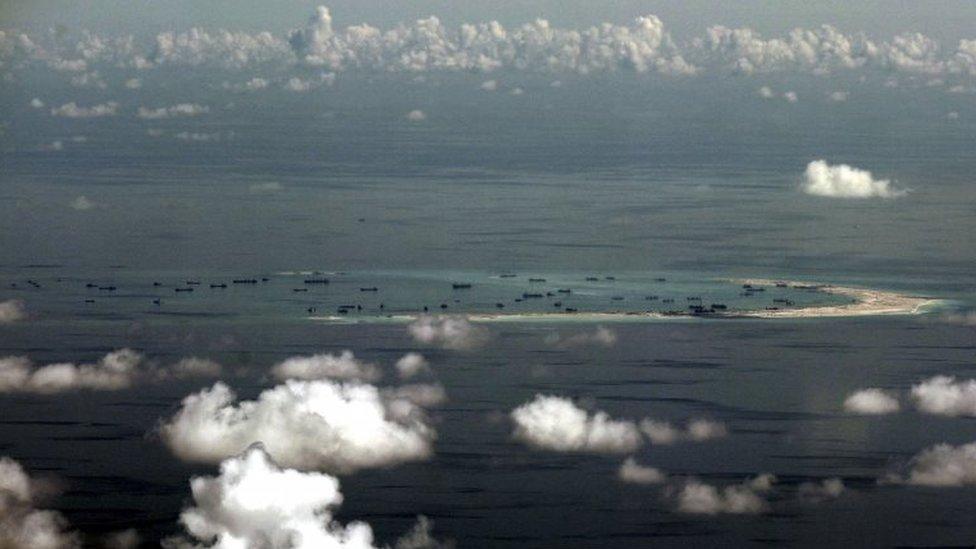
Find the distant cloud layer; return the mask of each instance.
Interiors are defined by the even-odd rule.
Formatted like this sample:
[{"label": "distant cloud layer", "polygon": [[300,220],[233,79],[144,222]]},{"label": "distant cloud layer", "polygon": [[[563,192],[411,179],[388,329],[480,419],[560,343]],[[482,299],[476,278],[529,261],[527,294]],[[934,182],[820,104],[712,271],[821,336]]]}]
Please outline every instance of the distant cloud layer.
[{"label": "distant cloud layer", "polygon": [[809,163],[804,174],[803,190],[808,194],[833,198],[854,198],[858,199],[875,197],[884,198],[894,198],[906,195],[907,191],[892,188],[889,180],[875,179],[869,171],[856,168],[845,164],[831,165],[824,160],[817,160]]},{"label": "distant cloud layer", "polygon": [[[496,21],[464,23],[453,27],[432,16],[382,29],[365,23],[338,28],[328,7],[319,6],[305,24],[285,34],[192,28],[184,31],[164,31],[143,42],[130,35],[103,36],[87,31],[75,39],[55,39],[40,33],[31,35],[11,29],[0,32],[0,60],[3,66],[18,68],[33,62],[72,79],[75,86],[99,88],[106,85],[96,68],[124,68],[140,72],[168,66],[211,67],[239,70],[254,66],[297,65],[331,71],[378,71],[414,73],[436,71],[488,73],[503,70],[530,71],[544,73],[572,72],[583,75],[623,72],[691,76],[706,72],[720,72],[747,75],[790,71],[821,75],[842,71],[871,70],[929,77],[971,77],[976,74],[976,39],[964,39],[955,44],[942,44],[919,33],[908,32],[883,40],[870,39],[862,33],[847,34],[830,25],[794,29],[784,36],[767,37],[753,29],[713,25],[685,43],[676,42],[662,20],[651,14],[636,16],[630,24],[604,23],[578,29],[558,28],[544,18],[507,28]],[[255,76],[242,89],[263,89],[268,82]]]},{"label": "distant cloud layer", "polygon": [[215,463],[237,454],[255,442],[262,442],[274,459],[285,466],[345,473],[364,468],[388,466],[403,462],[425,459],[431,454],[435,431],[427,422],[423,409],[401,395],[384,393],[372,385],[325,380],[309,381],[290,380],[283,384],[264,391],[254,400],[237,402],[236,394],[222,382],[185,398],[179,411],[159,428],[163,439],[177,456],[186,460]]}]

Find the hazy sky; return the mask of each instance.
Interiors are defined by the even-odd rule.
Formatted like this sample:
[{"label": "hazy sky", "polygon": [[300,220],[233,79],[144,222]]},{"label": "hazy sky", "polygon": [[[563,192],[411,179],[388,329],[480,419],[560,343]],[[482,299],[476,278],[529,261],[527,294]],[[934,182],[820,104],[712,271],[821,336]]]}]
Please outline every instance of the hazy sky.
[{"label": "hazy sky", "polygon": [[660,16],[677,39],[699,34],[707,25],[748,26],[765,33],[781,33],[797,26],[809,27],[829,23],[847,32],[862,30],[873,36],[887,36],[906,31],[918,31],[939,39],[950,40],[973,36],[976,25],[976,2],[943,0],[919,2],[912,0],[863,0],[856,2],[825,0],[815,2],[788,0],[739,0],[734,2],[710,0],[616,0],[604,2],[585,0],[486,1],[476,0],[231,0],[0,0],[0,27],[43,27],[58,24],[95,30],[137,33],[199,26],[280,31],[300,25],[319,3],[330,7],[339,26],[364,22],[385,27],[391,24],[434,14],[450,25],[465,21],[497,20],[508,26],[541,17],[561,26],[576,27],[602,22],[627,23],[637,15],[654,14]]}]

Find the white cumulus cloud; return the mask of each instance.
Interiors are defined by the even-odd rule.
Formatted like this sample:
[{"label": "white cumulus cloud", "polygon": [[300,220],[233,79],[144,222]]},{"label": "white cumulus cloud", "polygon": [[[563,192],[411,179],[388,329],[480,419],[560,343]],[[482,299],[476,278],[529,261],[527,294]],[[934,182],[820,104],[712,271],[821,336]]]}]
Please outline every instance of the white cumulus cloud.
[{"label": "white cumulus cloud", "polygon": [[13,299],[0,302],[0,324],[7,324],[19,321],[24,319],[28,316],[23,300]]},{"label": "white cumulus cloud", "polygon": [[634,422],[625,420],[615,420],[603,411],[590,413],[576,405],[571,399],[539,394],[531,401],[514,409],[510,415],[515,427],[514,437],[536,448],[564,452],[575,451],[601,453],[627,453],[639,448],[642,442],[639,430]]},{"label": "white cumulus cloud", "polygon": [[36,509],[38,502],[52,492],[51,486],[30,477],[19,463],[7,457],[0,457],[0,547],[7,549],[72,549],[81,547],[79,536],[68,529],[66,518],[56,511]]},{"label": "white cumulus cloud", "polygon": [[472,324],[467,318],[460,316],[435,316],[425,315],[419,317],[408,325],[408,330],[412,337],[418,342],[447,349],[460,350],[476,348],[486,342],[489,334],[484,328]]},{"label": "white cumulus cloud", "polygon": [[193,505],[181,513],[180,521],[191,539],[167,539],[169,547],[272,548],[335,548],[362,549],[374,547],[374,536],[370,526],[362,521],[341,525],[333,519],[333,514],[343,501],[338,479],[327,474],[280,468],[260,444],[248,448],[239,456],[228,458],[220,464],[220,474],[215,477],[195,477],[190,480]]},{"label": "white cumulus cloud", "polygon": [[645,418],[640,422],[639,427],[641,431],[654,445],[669,445],[681,441],[688,441],[701,442],[712,439],[725,437],[728,433],[726,426],[722,423],[706,419],[694,419],[689,422],[685,430],[676,427],[669,422]]},{"label": "white cumulus cloud", "polygon": [[381,371],[374,365],[357,360],[352,351],[346,350],[339,355],[329,354],[322,354],[289,358],[273,367],[272,374],[277,380],[295,379],[312,380],[323,379],[373,381],[378,380],[382,375]]},{"label": "white cumulus cloud", "polygon": [[925,449],[912,458],[910,471],[906,479],[896,476],[890,477],[886,480],[917,485],[939,487],[955,487],[976,484],[976,442],[957,446],[946,444],[939,444]]},{"label": "white cumulus cloud", "polygon": [[83,107],[79,106],[74,102],[70,102],[50,110],[51,115],[72,118],[94,118],[108,116],[116,116],[118,109],[119,103],[112,101],[106,103],[94,105],[90,107]]},{"label": "white cumulus cloud", "polygon": [[638,464],[633,457],[629,457],[623,462],[618,470],[618,478],[623,482],[639,484],[659,484],[665,482],[667,476],[656,468],[645,466]]},{"label": "white cumulus cloud", "polygon": [[163,439],[176,455],[185,460],[215,463],[234,455],[256,442],[262,442],[274,459],[286,466],[345,473],[364,468],[388,466],[403,462],[426,459],[431,453],[436,431],[428,425],[423,409],[404,398],[388,397],[372,385],[336,382],[329,380],[307,381],[290,380],[281,385],[264,391],[255,400],[236,402],[236,394],[220,381],[212,387],[186,397],[179,411],[159,428]]},{"label": "white cumulus cloud", "polygon": [[406,354],[397,361],[395,365],[398,374],[401,379],[408,379],[414,377],[419,374],[430,370],[428,362],[422,354],[411,352]]},{"label": "white cumulus cloud", "polygon": [[176,105],[165,107],[154,108],[139,107],[136,115],[140,118],[150,120],[178,117],[192,117],[211,112],[209,107],[193,103],[181,103]]},{"label": "white cumulus cloud", "polygon": [[837,198],[895,198],[905,195],[908,191],[892,188],[889,180],[874,178],[870,171],[859,169],[845,164],[831,165],[824,160],[816,160],[809,163],[804,174],[803,190],[808,194],[819,196]]},{"label": "white cumulus cloud", "polygon": [[869,415],[877,415],[893,413],[899,411],[900,405],[897,397],[881,389],[875,388],[869,388],[867,389],[859,390],[849,395],[845,400],[843,405],[845,410],[850,413]]},{"label": "white cumulus cloud", "polygon": [[767,511],[769,506],[761,494],[768,491],[776,480],[774,476],[767,474],[763,474],[741,484],[728,486],[721,489],[711,485],[705,484],[695,479],[687,481],[677,494],[678,510],[685,513],[713,515],[720,514],[758,514]]},{"label": "white cumulus cloud", "polygon": [[976,416],[976,380],[957,381],[953,376],[935,376],[911,387],[911,396],[916,406],[920,411],[931,414],[950,416],[964,416],[971,417]]}]

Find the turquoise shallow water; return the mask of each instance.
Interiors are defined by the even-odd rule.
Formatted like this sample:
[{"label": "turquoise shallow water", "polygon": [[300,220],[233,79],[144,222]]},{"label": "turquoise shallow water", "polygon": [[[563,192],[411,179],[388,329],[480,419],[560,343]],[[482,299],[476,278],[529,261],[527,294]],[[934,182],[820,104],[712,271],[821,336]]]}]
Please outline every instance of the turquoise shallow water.
[{"label": "turquoise shallow water", "polygon": [[214,273],[135,272],[128,269],[105,270],[85,276],[48,267],[1,281],[9,295],[25,301],[36,321],[199,321],[236,322],[299,321],[311,317],[375,322],[393,316],[428,314],[559,315],[566,318],[593,313],[652,313],[685,316],[702,306],[704,317],[730,316],[769,309],[783,310],[851,303],[850,298],[791,284],[755,286],[727,280],[706,279],[675,273],[592,273],[435,271],[340,271],[314,270],[240,274]]}]

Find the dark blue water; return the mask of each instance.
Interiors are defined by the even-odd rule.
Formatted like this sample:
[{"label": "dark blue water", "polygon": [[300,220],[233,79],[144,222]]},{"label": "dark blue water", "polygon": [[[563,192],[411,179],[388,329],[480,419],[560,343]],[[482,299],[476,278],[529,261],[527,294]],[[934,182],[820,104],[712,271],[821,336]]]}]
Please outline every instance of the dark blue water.
[{"label": "dark blue water", "polygon": [[[925,90],[865,90],[840,106],[801,101],[789,111],[755,102],[753,83],[729,83],[717,93],[705,86],[640,81],[618,86],[568,79],[559,90],[527,78],[524,98],[470,93],[481,80],[461,77],[414,85],[377,76],[368,81],[342,80],[328,93],[268,101],[241,95],[228,106],[195,75],[158,93],[215,105],[210,118],[152,123],[134,119],[64,120],[11,110],[0,157],[0,300],[24,299],[31,318],[0,327],[0,356],[25,355],[37,363],[94,361],[115,348],[130,347],[165,363],[193,354],[246,373],[225,379],[246,399],[273,385],[266,371],[281,358],[348,349],[387,368],[407,350],[425,353],[449,400],[431,413],[438,435],[431,460],[344,476],[340,521],[368,520],[382,541],[392,541],[424,513],[461,547],[796,546],[970,545],[976,533],[972,489],[878,485],[878,480],[930,444],[972,442],[972,419],[928,416],[909,410],[883,417],[847,416],[841,406],[849,391],[871,386],[901,391],[935,374],[976,375],[976,335],[972,327],[944,322],[941,315],[823,320],[702,320],[614,324],[616,345],[552,346],[552,333],[567,337],[595,326],[539,323],[491,324],[491,345],[467,352],[420,347],[401,324],[316,322],[306,318],[352,298],[377,315],[379,302],[404,313],[448,303],[448,311],[483,311],[502,299],[512,311],[529,282],[498,286],[500,273],[546,277],[547,291],[573,283],[581,310],[644,309],[646,294],[683,298],[698,292],[746,308],[737,288],[716,279],[763,277],[876,287],[948,299],[959,309],[972,309],[976,267],[971,106],[956,98],[909,101]],[[177,515],[189,500],[188,478],[215,468],[177,461],[153,433],[203,381],[175,381],[119,391],[56,395],[0,395],[0,449],[34,471],[64,478],[67,492],[50,504],[88,534],[137,527],[149,544],[177,531]],[[725,422],[731,435],[709,443],[644,447],[637,459],[678,477],[695,476],[716,485],[734,484],[763,471],[779,476],[766,515],[702,517],[677,513],[665,489],[617,482],[620,457],[536,452],[513,440],[507,413],[540,392],[569,396],[616,417],[684,420],[702,416]],[[806,162],[819,158],[861,166],[914,191],[898,200],[843,201],[806,196],[797,189]],[[840,476],[849,490],[837,499],[812,505],[797,498],[800,483]],[[168,131],[218,132],[218,141],[196,144],[146,135],[148,126]],[[330,286],[295,293],[305,270],[338,273]],[[56,156],[35,146],[72,135],[88,136]],[[209,288],[238,276],[269,277],[253,287]],[[34,94],[26,87],[5,85],[3,96],[22,106]],[[469,298],[448,287],[455,278],[476,279]],[[429,113],[425,124],[409,124],[402,114],[417,107]],[[203,282],[190,296],[171,291],[188,278]],[[815,80],[798,89],[805,98],[826,90]],[[86,211],[69,207],[79,195],[96,204]],[[584,277],[618,276],[588,289]],[[86,283],[119,285],[115,293],[85,287]],[[947,109],[962,113],[957,123],[946,124]],[[375,284],[377,295],[357,291]]]}]

